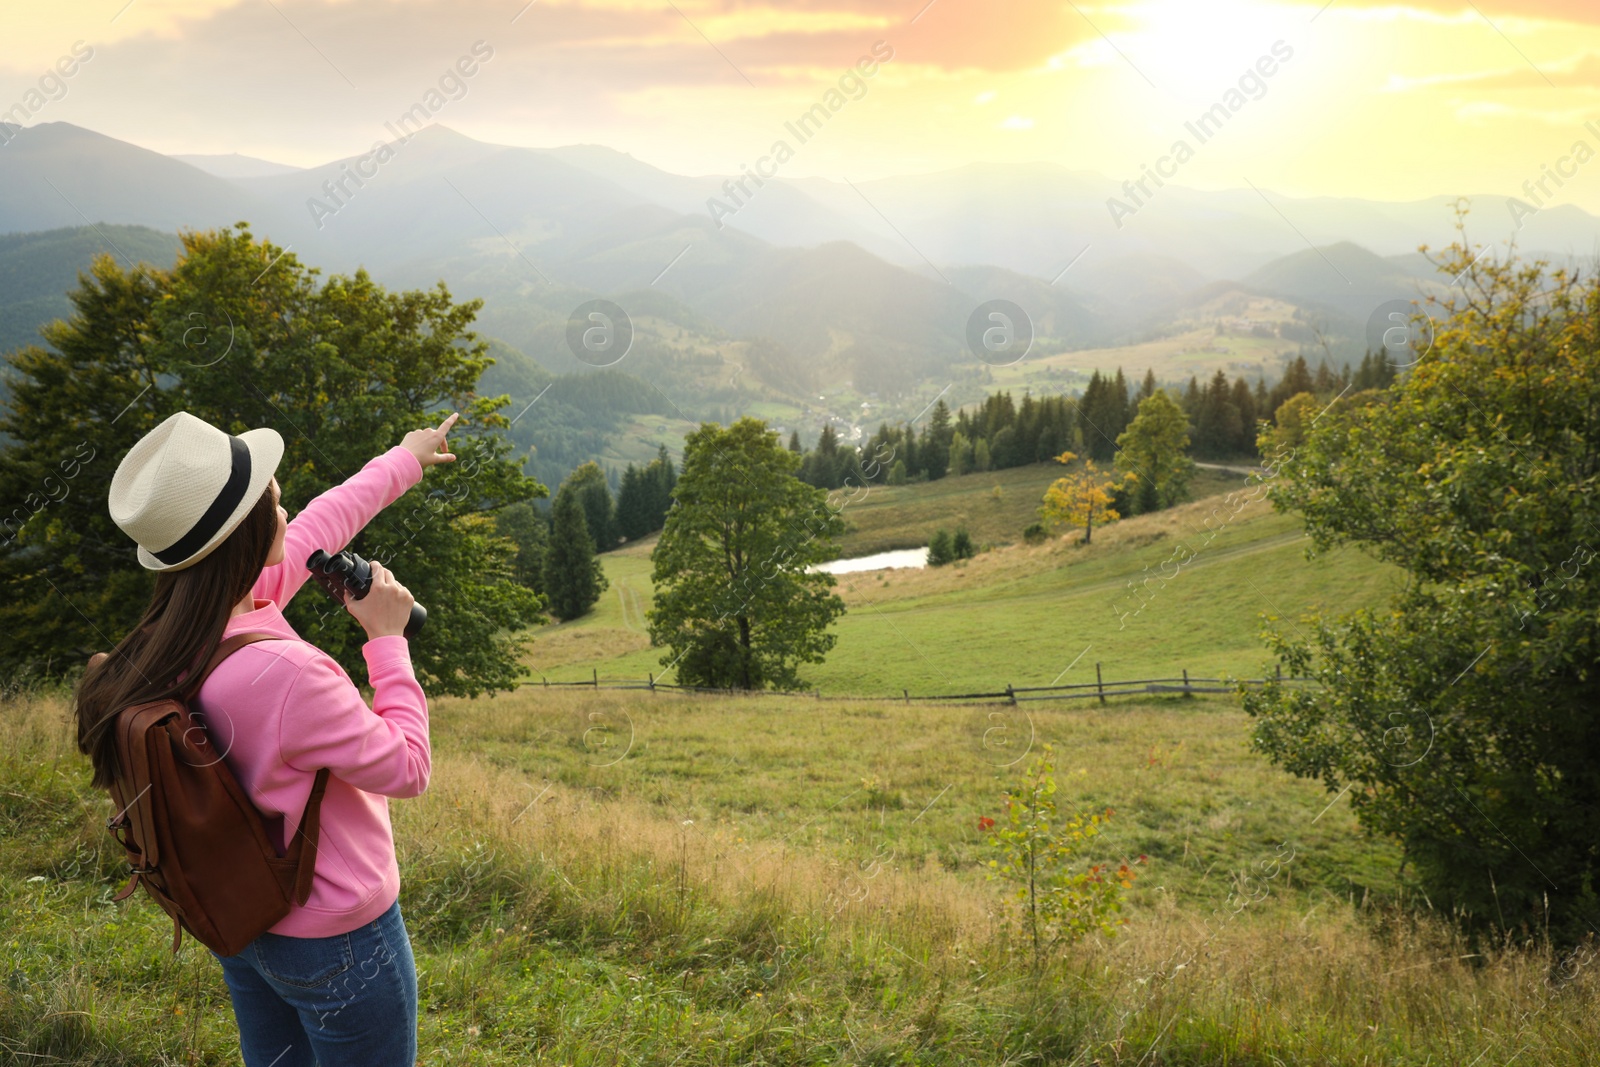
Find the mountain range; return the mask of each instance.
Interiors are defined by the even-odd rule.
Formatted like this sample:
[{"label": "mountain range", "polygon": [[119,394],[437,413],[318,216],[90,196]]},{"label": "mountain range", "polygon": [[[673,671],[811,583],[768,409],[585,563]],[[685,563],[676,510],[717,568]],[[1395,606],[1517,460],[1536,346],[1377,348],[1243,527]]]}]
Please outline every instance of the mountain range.
[{"label": "mountain range", "polygon": [[[363,267],[389,287],[428,287],[443,278],[457,299],[481,297],[480,328],[558,374],[588,370],[565,349],[565,321],[578,303],[602,295],[628,308],[661,351],[722,350],[731,342],[763,342],[752,367],[785,394],[848,382],[859,393],[912,394],[925,382],[976,362],[966,348],[966,322],[981,302],[1013,300],[1032,318],[1041,353],[1114,346],[1231,287],[1293,302],[1353,339],[1377,304],[1441,289],[1446,283],[1416,250],[1421,243],[1440,249],[1454,239],[1453,196],[1396,204],[1346,198],[1294,198],[1252,188],[1209,192],[1166,185],[1119,228],[1111,222],[1106,200],[1129,195],[1108,177],[1046,164],[987,166],[861,182],[674,175],[613,149],[588,144],[547,149],[493,145],[432,125],[373,154],[302,169],[237,155],[168,156],[67,123],[8,128],[0,157],[0,235],[0,286],[0,346],[28,341],[29,326],[66,312],[64,294],[85,262],[21,236],[55,230],[84,259],[87,225],[122,254],[170,259],[172,244],[158,235],[248,221],[253,232],[331,274]],[[1600,219],[1570,205],[1544,209],[1516,234],[1519,248],[1565,260],[1600,244]],[[1503,198],[1478,197],[1468,233],[1482,242],[1512,233]]]}]

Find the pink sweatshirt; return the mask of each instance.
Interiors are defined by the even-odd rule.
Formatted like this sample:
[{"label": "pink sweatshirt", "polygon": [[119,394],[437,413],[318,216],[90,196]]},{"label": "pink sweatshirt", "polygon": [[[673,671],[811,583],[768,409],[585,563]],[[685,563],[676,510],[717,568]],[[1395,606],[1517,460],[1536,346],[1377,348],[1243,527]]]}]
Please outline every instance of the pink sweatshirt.
[{"label": "pink sweatshirt", "polygon": [[220,663],[198,692],[195,704],[205,714],[212,740],[249,796],[276,830],[279,849],[297,829],[318,768],[331,769],[320,811],[320,843],[310,895],[304,906],[297,906],[269,932],[300,937],[324,937],[348,932],[382,915],[397,898],[400,882],[386,797],[415,797],[427,789],[431,768],[427,702],[413,672],[405,637],[384,635],[362,646],[375,699],[369,709],[353,681],[332,658],[297,635],[281,611],[310,575],[304,563],[317,548],[338,552],[380,511],[422,478],[422,466],[414,455],[398,445],[367,463],[358,473],[312,500],[286,527],[284,562],[265,568],[253,588],[254,610],[230,617],[223,636],[264,631],[284,638],[245,646]]}]

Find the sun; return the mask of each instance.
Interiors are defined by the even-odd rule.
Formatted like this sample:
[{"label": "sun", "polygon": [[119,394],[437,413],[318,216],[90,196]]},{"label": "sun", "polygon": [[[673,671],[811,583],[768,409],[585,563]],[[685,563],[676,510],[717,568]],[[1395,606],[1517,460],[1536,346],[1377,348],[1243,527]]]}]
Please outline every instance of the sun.
[{"label": "sun", "polygon": [[1114,9],[1133,23],[1131,31],[1112,35],[1114,42],[1160,91],[1187,99],[1208,99],[1216,96],[1237,80],[1239,71],[1251,65],[1300,24],[1285,15],[1298,9],[1256,0],[1147,0]]}]

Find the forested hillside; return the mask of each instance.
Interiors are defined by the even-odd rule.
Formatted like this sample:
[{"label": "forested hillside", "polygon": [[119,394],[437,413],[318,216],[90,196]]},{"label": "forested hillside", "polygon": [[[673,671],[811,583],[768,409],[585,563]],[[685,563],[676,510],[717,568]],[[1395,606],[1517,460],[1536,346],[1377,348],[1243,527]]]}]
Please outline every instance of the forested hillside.
[{"label": "forested hillside", "polygon": [[125,267],[141,262],[164,266],[171,264],[180,246],[176,235],[141,226],[101,224],[36,232],[0,234],[0,353],[39,341],[38,329],[41,324],[66,316],[72,308],[66,293],[77,284],[78,272],[85,270],[95,254],[111,254]]}]

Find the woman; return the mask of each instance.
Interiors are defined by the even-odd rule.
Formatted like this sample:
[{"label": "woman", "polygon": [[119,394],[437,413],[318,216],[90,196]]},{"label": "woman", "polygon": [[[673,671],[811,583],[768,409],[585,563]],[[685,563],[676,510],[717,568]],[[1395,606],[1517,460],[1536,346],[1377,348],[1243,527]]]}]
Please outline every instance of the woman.
[{"label": "woman", "polygon": [[426,467],[455,460],[444,441],[458,413],[436,428],[413,431],[342,484],[313,499],[291,523],[280,503],[275,471],[283,452],[282,438],[269,427],[231,436],[188,413],[179,411],[132,446],[113,475],[108,502],[113,521],[137,543],[140,564],[158,573],[154,594],[138,626],[86,673],[75,694],[78,743],[94,764],[94,785],[105,788],[116,771],[111,725],[122,707],[174,694],[183,675],[207,661],[219,643],[233,634],[266,632],[279,638],[243,646],[219,664],[192,699],[236,778],[272,826],[281,851],[292,838],[319,768],[329,767],[313,883],[308,899],[234,957],[219,958],[229,987],[246,1067],[413,1066],[417,1047],[417,989],[412,953],[398,903],[399,878],[386,799],[418,796],[427,786],[431,767],[426,700],[411,666],[405,628],[414,597],[374,560],[371,592],[346,606],[368,634],[363,650],[374,695],[371,708],[336,661],[296,635],[281,611],[309,576],[304,562],[318,548],[337,553],[382,509],[420,480]]}]

